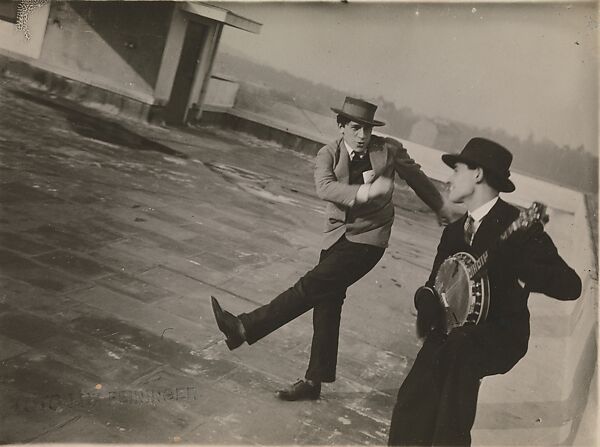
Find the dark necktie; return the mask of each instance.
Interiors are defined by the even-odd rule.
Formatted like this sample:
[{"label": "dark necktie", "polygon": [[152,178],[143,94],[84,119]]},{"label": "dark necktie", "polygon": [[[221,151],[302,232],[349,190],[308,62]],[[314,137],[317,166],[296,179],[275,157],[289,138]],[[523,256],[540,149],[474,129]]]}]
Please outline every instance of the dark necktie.
[{"label": "dark necktie", "polygon": [[350,162],[350,184],[364,184],[363,172],[367,171],[371,169],[371,165],[370,160],[366,153],[360,153],[354,152],[352,158]]},{"label": "dark necktie", "polygon": [[475,222],[472,216],[468,215],[464,225],[464,238],[466,243],[470,246],[472,243],[475,232]]}]

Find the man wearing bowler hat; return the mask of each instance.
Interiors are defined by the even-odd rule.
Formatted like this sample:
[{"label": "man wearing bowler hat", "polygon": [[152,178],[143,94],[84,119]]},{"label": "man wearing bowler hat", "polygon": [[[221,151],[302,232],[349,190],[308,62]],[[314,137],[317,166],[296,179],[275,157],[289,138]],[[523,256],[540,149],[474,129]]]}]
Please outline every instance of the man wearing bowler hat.
[{"label": "man wearing bowler hat", "polygon": [[[444,228],[428,282],[416,291],[414,300],[417,311],[417,334],[425,340],[410,371],[399,390],[392,417],[389,438],[389,445],[471,445],[470,432],[474,421],[480,380],[486,376],[506,373],[526,354],[529,337],[529,314],[527,302],[530,292],[542,293],[559,300],[575,300],[581,293],[581,278],[563,261],[541,223],[535,223],[526,229],[518,230],[497,246],[493,245],[519,214],[519,210],[498,197],[500,192],[510,193],[516,188],[509,178],[512,155],[504,146],[483,138],[472,138],[460,154],[444,154],[441,159],[454,170],[449,180],[449,200],[466,205],[466,215]],[[444,326],[445,319],[434,284],[439,267],[445,259],[459,252],[467,252],[477,258],[489,249],[487,272],[490,290],[490,300],[487,318],[481,324],[456,327],[447,336]]]},{"label": "man wearing bowler hat", "polygon": [[373,126],[383,126],[383,122],[374,119],[377,106],[359,99],[347,97],[341,109],[333,108],[341,134],[339,138],[320,149],[316,158],[315,181],[318,196],[328,202],[325,219],[325,234],[318,264],[294,285],[267,304],[252,311],[235,316],[221,308],[216,299],[212,296],[212,304],[218,327],[225,335],[228,348],[233,350],[244,342],[252,344],[309,310],[313,309],[313,337],[309,365],[304,378],[276,394],[283,400],[312,400],[320,398],[321,382],[335,381],[341,308],[346,295],[346,289],[368,273],[380,260],[387,246],[394,218],[392,195],[394,188],[394,177],[396,172],[437,215],[440,222],[447,222],[454,216],[455,208],[444,200],[436,188],[399,142],[393,139],[371,135]]}]

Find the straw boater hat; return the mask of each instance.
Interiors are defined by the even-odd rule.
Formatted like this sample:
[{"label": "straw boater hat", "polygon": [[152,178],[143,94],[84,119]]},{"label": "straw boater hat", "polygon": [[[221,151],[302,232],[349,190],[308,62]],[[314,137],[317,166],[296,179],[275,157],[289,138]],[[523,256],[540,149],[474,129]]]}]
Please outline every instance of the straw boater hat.
[{"label": "straw boater hat", "polygon": [[485,169],[487,173],[495,178],[499,187],[499,192],[513,192],[516,186],[509,180],[510,172],[510,167],[513,157],[510,151],[499,144],[487,139],[479,137],[475,137],[470,140],[459,154],[446,154],[442,155],[442,159],[448,166],[453,167],[460,162],[480,167]]},{"label": "straw boater hat", "polygon": [[374,120],[374,117],[377,106],[363,100],[351,97],[346,97],[342,109],[332,107],[331,109],[337,114],[345,117],[353,121],[364,125],[377,126],[382,126],[386,124],[382,121]]}]

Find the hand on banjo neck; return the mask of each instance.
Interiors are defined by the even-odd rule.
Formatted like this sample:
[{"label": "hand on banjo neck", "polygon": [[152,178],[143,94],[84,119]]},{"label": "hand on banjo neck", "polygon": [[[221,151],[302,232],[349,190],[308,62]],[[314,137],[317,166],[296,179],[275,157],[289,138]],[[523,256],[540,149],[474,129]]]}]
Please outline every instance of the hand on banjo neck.
[{"label": "hand on banjo neck", "polygon": [[483,274],[486,265],[491,253],[494,254],[506,248],[513,254],[518,253],[519,248],[535,235],[542,231],[545,224],[549,222],[549,218],[546,205],[539,202],[533,202],[528,209],[521,211],[519,215],[500,236],[498,240],[479,257],[469,269],[469,277],[474,280],[479,274]]}]

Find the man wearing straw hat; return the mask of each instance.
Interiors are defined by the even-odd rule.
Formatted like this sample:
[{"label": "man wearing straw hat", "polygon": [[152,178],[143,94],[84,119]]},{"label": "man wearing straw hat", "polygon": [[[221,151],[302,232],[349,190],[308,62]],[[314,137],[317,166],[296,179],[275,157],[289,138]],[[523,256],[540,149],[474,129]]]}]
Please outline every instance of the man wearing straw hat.
[{"label": "man wearing straw hat", "polygon": [[394,188],[394,178],[397,173],[437,215],[440,223],[448,223],[457,209],[444,200],[437,189],[397,140],[372,135],[372,129],[385,123],[374,119],[377,106],[357,98],[347,97],[341,109],[331,108],[336,114],[341,136],[321,149],[316,157],[315,180],[318,197],[328,202],[325,219],[325,232],[319,262],[290,288],[268,303],[250,312],[236,316],[222,309],[215,298],[211,296],[213,309],[219,329],[225,334],[228,349],[235,349],[244,342],[252,344],[309,310],[313,308],[313,335],[309,365],[304,378],[276,394],[280,399],[290,401],[319,399],[322,382],[335,382],[341,309],[346,295],[346,289],[368,273],[378,263],[387,247],[394,218],[392,195]]}]

